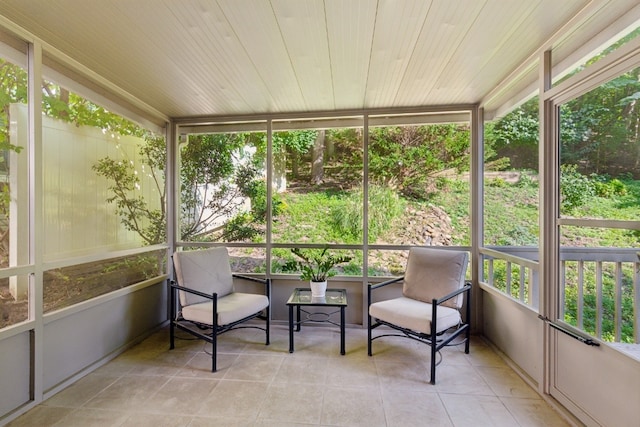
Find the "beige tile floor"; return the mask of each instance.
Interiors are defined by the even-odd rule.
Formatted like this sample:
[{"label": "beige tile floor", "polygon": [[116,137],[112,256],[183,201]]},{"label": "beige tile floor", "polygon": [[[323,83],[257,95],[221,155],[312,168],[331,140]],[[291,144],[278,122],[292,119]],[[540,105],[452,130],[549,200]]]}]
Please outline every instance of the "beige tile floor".
[{"label": "beige tile floor", "polygon": [[262,333],[252,329],[237,330],[220,336],[218,373],[210,373],[209,345],[199,341],[180,339],[174,350],[168,350],[168,329],[160,330],[141,343],[52,397],[12,422],[9,426],[133,426],[137,427],[188,426],[403,426],[569,426],[536,392],[523,382],[481,338],[473,337],[470,354],[465,356],[462,346],[447,348],[437,371],[437,385],[428,383],[428,348],[414,341],[402,338],[384,338],[374,342],[374,357],[366,355],[366,329],[347,328],[347,355],[339,356],[339,333],[337,328],[308,327],[296,334],[296,352],[288,354],[288,328],[281,324],[272,328],[271,346],[264,346]]}]

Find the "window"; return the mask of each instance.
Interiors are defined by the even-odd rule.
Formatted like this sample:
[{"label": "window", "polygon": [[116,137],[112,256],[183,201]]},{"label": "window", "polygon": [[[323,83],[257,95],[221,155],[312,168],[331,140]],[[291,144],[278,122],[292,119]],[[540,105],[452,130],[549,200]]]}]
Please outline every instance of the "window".
[{"label": "window", "polygon": [[[361,117],[341,117],[328,119],[273,121],[274,177],[285,177],[277,180],[278,186],[274,186],[272,230],[273,244],[296,244],[321,246],[326,244],[363,245],[363,130]],[[338,250],[334,252],[353,257],[350,263],[336,267],[342,275],[362,275],[362,251]],[[273,248],[273,271],[292,273],[286,263],[295,259],[288,248]]]},{"label": "window", "polygon": [[485,246],[511,247],[528,246],[537,249],[539,234],[539,217],[538,213],[539,197],[538,167],[539,127],[538,96],[497,120],[485,123],[484,166],[484,231],[483,242]]},{"label": "window", "polygon": [[640,339],[634,307],[639,303],[633,290],[638,288],[640,233],[637,220],[640,216],[640,176],[637,171],[640,160],[640,142],[637,129],[640,122],[640,110],[637,103],[640,92],[640,67],[633,69],[561,105],[559,109],[560,123],[560,248],[561,260],[560,319],[592,335],[609,342],[638,343]]},{"label": "window", "polygon": [[[332,252],[350,257],[350,261],[335,268],[340,275],[362,276],[366,263],[368,276],[394,274],[404,267],[403,248],[416,245],[466,246],[470,244],[470,196],[469,175],[471,150],[470,143],[469,112],[455,112],[372,116],[367,136],[364,116],[349,116],[273,119],[269,122],[237,122],[186,125],[180,126],[180,246],[193,247],[223,244],[229,248],[235,272],[262,272],[269,268],[272,273],[294,274],[298,273],[291,247],[312,248],[331,247]],[[364,248],[371,245],[369,256],[365,264]],[[265,258],[266,245],[272,246],[270,256]],[[259,261],[270,258],[269,267]],[[369,148],[365,154],[365,137]]]},{"label": "window", "polygon": [[[370,245],[400,246],[465,246],[470,245],[470,196],[469,173],[471,162],[471,145],[468,113],[454,114],[394,115],[374,116],[370,119],[368,154],[368,236]],[[394,275],[404,269],[406,253],[401,251],[378,250],[369,252],[369,275]]]},{"label": "window", "polygon": [[13,40],[6,40],[9,44],[2,43],[10,36],[0,32],[0,126],[0,268],[7,269],[0,279],[0,329],[5,327],[28,320],[29,286],[29,276],[11,274],[11,267],[23,266],[30,263],[28,241],[29,230],[28,159],[28,146],[26,141],[27,123],[18,123],[18,117],[26,117],[28,93],[26,63],[27,45]]},{"label": "window", "polygon": [[[164,256],[157,252],[139,253],[122,258],[103,259],[114,252],[141,248],[166,242],[166,214],[164,181],[165,147],[164,137],[155,134],[47,79],[43,84],[43,185],[44,233],[42,240],[45,262],[61,262],[68,265],[46,271],[44,277],[44,305],[46,313],[162,274],[165,268]],[[107,275],[118,270],[118,280],[96,280],[96,275]],[[77,264],[73,262],[74,257],[96,257],[94,262]]]},{"label": "window", "polygon": [[[266,270],[264,248],[255,247],[266,242],[267,202],[267,143],[266,124],[262,122],[227,125],[221,124],[205,128],[196,127],[182,130],[182,142],[179,151],[180,198],[179,227],[179,240],[184,242],[233,243],[248,245],[244,247],[234,246],[229,249],[234,271],[241,272],[262,272]],[[271,208],[276,212],[279,208],[276,201]],[[282,176],[276,175],[275,182],[279,181]]]}]

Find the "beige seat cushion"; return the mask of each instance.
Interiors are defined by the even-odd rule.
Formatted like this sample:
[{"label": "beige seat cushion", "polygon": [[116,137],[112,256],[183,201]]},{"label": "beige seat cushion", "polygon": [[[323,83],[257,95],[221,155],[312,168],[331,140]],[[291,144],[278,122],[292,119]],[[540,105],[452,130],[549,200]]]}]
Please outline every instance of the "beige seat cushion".
[{"label": "beige seat cushion", "polygon": [[[233,291],[233,278],[231,270],[227,248],[225,246],[201,250],[175,252],[173,257],[176,276],[179,285],[185,287],[199,291],[210,295],[216,292],[219,298],[229,294]],[[180,302],[182,306],[187,306],[208,300],[196,295],[185,292],[179,292]]]},{"label": "beige seat cushion", "polygon": [[[236,293],[232,293],[218,299],[218,325],[221,326],[240,320],[246,317],[259,312],[269,306],[269,301],[267,296],[258,294]],[[182,308],[182,315],[184,319],[204,324],[211,325],[212,317],[213,303],[210,301],[190,305]]]},{"label": "beige seat cushion", "polygon": [[[415,331],[427,334],[431,334],[432,308],[432,304],[405,297],[400,297],[393,299],[374,303],[370,305],[369,313],[372,317]],[[458,310],[447,307],[439,306],[437,310],[437,333],[438,333],[457,325],[461,322],[461,316]]]},{"label": "beige seat cushion", "polygon": [[[430,303],[434,299],[438,299],[464,286],[469,254],[465,251],[449,250],[415,247],[410,249],[403,285],[403,296],[417,300]],[[442,304],[453,308],[460,308],[463,302],[462,294]]]}]

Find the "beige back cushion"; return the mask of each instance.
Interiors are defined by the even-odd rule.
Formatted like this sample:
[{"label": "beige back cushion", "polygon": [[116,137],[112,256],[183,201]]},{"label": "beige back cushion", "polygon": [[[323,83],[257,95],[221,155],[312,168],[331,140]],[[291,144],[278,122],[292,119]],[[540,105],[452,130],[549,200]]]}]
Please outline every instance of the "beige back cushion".
[{"label": "beige back cushion", "polygon": [[[225,247],[217,247],[208,249],[177,252],[174,253],[174,264],[177,282],[181,286],[200,291],[210,295],[215,292],[221,297],[229,294],[233,292],[233,281],[227,248]],[[180,292],[180,302],[182,307],[207,300],[205,298],[185,292]]]},{"label": "beige back cushion", "polygon": [[[425,302],[431,303],[434,298],[438,299],[464,286],[469,254],[465,251],[447,250],[429,248],[415,247],[410,249],[404,281],[403,296]],[[460,295],[442,304],[454,308],[460,308],[463,302],[463,296]]]}]

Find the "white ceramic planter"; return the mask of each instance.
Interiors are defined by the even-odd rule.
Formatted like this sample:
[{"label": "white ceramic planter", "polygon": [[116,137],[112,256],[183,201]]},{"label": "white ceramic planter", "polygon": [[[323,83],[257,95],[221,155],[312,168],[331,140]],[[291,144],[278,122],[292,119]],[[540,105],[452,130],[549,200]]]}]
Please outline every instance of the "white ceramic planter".
[{"label": "white ceramic planter", "polygon": [[319,282],[310,281],[310,289],[311,287],[312,298],[321,298],[325,296],[325,294],[327,286],[327,281]]}]

